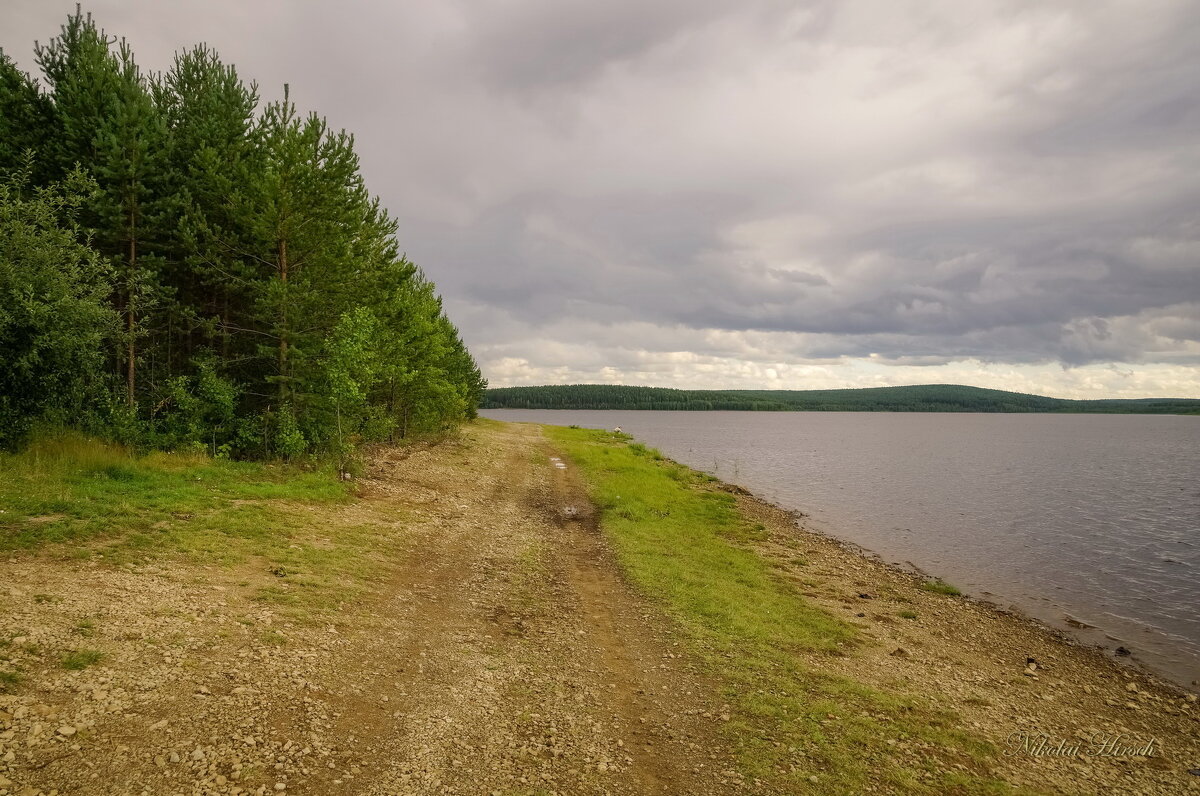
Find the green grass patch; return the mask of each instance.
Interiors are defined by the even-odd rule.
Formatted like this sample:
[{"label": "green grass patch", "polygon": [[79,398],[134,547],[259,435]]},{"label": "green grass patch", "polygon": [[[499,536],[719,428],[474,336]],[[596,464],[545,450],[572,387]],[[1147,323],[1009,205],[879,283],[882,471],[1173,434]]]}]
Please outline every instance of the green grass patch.
[{"label": "green grass patch", "polygon": [[[40,438],[18,454],[0,454],[0,552],[32,552],[74,558],[100,558],[115,566],[182,557],[191,563],[229,567],[247,565],[260,573],[259,600],[281,604],[298,618],[333,610],[357,597],[384,568],[389,551],[403,542],[394,529],[395,516],[352,522],[330,511],[355,499],[332,470],[307,470],[298,466],[216,460],[201,454],[150,453],[142,456],[121,447],[72,433]],[[59,599],[50,595],[37,595],[38,602]],[[86,636],[91,627],[79,627],[75,631]]]},{"label": "green grass patch", "polygon": [[914,611],[910,610],[900,610],[896,615],[902,618],[913,620],[918,618],[918,614]]},{"label": "green grass patch", "polygon": [[202,535],[252,538],[271,532],[262,526],[276,502],[320,503],[349,500],[347,489],[328,472],[306,472],[296,467],[216,460],[200,455],[157,452],[139,456],[119,446],[72,434],[64,434],[37,440],[19,454],[0,454],[0,550],[31,549],[53,544],[76,547],[116,538],[132,552],[163,547],[189,548],[204,547],[193,538],[195,530]]},{"label": "green grass patch", "polygon": [[838,659],[853,653],[858,640],[855,628],[810,603],[753,548],[766,531],[738,513],[735,497],[713,486],[712,479],[663,458],[658,452],[608,432],[546,426],[546,433],[582,471],[601,514],[601,525],[630,579],[683,627],[695,652],[707,662],[733,710],[726,727],[745,774],[791,792],[820,793],[886,792],[988,794],[1012,792],[1008,786],[987,774],[995,746],[956,728],[956,716],[934,708],[912,692],[874,688],[838,674]]},{"label": "green grass patch", "polygon": [[923,582],[919,587],[926,591],[943,594],[957,596],[963,594],[958,588],[939,579]]},{"label": "green grass patch", "polygon": [[62,657],[60,662],[63,668],[70,670],[81,670],[100,662],[104,657],[101,651],[93,649],[84,649],[69,652]]}]

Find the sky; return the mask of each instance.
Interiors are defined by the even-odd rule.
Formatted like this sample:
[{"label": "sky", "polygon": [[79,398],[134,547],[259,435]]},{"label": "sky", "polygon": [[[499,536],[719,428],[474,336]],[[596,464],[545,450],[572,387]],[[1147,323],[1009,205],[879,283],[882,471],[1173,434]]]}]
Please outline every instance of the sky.
[{"label": "sky", "polygon": [[[398,221],[401,246],[439,286],[447,310],[493,386],[559,383],[618,383],[693,388],[793,389],[957,383],[1067,397],[1200,397],[1200,20],[1200,4],[1190,0],[919,0],[727,0],[509,0],[369,1],[106,0],[83,4],[110,34],[128,38],[144,69],[165,70],[177,50],[205,41],[273,100],[289,82],[293,99],[355,134],[367,181]],[[32,41],[51,39],[75,3],[56,0],[0,0],[0,48],[33,72]]]}]

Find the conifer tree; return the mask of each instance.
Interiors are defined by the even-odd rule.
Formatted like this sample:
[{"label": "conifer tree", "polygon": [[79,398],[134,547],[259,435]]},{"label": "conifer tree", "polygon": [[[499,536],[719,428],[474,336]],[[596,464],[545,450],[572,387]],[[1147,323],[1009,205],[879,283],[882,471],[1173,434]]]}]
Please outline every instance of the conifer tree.
[{"label": "conifer tree", "polygon": [[100,241],[120,265],[117,302],[123,319],[121,337],[126,403],[131,408],[137,404],[137,386],[138,341],[145,335],[144,303],[154,299],[156,274],[140,260],[142,241],[155,235],[145,222],[156,199],[153,183],[161,173],[160,159],[165,137],[163,120],[152,100],[146,82],[136,64],[128,43],[122,41],[115,59],[118,69],[115,95],[110,114],[96,131],[96,156],[91,168],[101,187],[100,201],[96,205],[100,228]]},{"label": "conifer tree", "polygon": [[220,356],[222,370],[245,373],[254,342],[239,344],[252,331],[251,308],[245,297],[254,274],[252,246],[237,196],[251,177],[251,135],[258,98],[256,86],[243,84],[234,67],[222,63],[216,52],[202,45],[176,55],[172,69],[154,84],[154,93],[168,128],[163,180],[164,200],[160,208],[163,217],[157,225],[165,232],[161,250],[168,263],[163,279],[171,294],[171,302],[165,306],[172,366],[182,372],[201,342]]},{"label": "conifer tree", "polygon": [[351,136],[316,114],[301,115],[286,91],[257,116],[258,92],[204,45],[179,53],[169,73],[150,81],[139,71],[129,44],[112,40],[77,8],[50,43],[34,47],[47,92],[0,54],[0,171],[19,176],[0,185],[0,307],[0,350],[16,364],[0,377],[0,438],[29,422],[39,410],[106,406],[108,430],[126,441],[223,453],[294,456],[319,450],[348,457],[358,442],[437,430],[472,415],[486,384],[429,280],[399,252],[396,223],[366,190]]},{"label": "conifer tree", "polygon": [[325,120],[314,114],[301,118],[285,87],[285,99],[268,105],[255,133],[261,161],[254,173],[255,181],[247,190],[242,207],[262,248],[258,260],[269,267],[260,277],[260,310],[269,322],[269,334],[274,340],[275,374],[271,379],[281,406],[290,404],[304,385],[303,360],[310,355],[314,337],[331,329],[344,305],[338,298],[353,287],[340,278],[350,269],[352,235],[360,228],[369,202],[361,178],[351,135],[331,132]]},{"label": "conifer tree", "polygon": [[29,178],[38,183],[43,183],[47,175],[40,151],[52,134],[50,128],[52,107],[48,98],[40,92],[37,82],[28,74],[19,70],[14,62],[0,49],[0,175],[10,174],[26,165],[27,156],[32,157]]}]

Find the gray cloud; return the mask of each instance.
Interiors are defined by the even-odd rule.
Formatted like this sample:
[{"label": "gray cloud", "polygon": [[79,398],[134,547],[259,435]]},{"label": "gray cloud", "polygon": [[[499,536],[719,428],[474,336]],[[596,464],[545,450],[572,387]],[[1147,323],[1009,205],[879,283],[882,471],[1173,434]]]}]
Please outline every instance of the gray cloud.
[{"label": "gray cloud", "polygon": [[[1200,7],[1186,0],[1034,2],[729,2],[587,3],[452,1],[444,3],[158,3],[105,1],[91,4],[102,25],[131,39],[145,66],[164,68],[174,49],[205,39],[274,97],[287,79],[296,98],[356,132],[369,182],[399,219],[403,246],[437,280],[450,310],[493,381],[618,380],[750,386],[791,373],[787,387],[815,383],[814,366],[854,384],[909,377],[923,367],[928,382],[973,373],[991,386],[1020,383],[1058,393],[1091,389],[1072,368],[1117,392],[1200,392],[1200,80]],[[27,65],[32,38],[49,39],[73,3],[9,2],[0,46]]]}]

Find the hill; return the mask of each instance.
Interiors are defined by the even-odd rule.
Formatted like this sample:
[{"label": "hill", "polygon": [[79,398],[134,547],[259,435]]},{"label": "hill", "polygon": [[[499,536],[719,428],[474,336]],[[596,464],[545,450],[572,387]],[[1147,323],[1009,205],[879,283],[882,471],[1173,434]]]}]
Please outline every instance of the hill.
[{"label": "hill", "polygon": [[1163,398],[1133,399],[1074,400],[959,385],[933,385],[827,390],[692,390],[614,385],[555,385],[550,386],[493,388],[485,392],[482,408],[673,410],[696,411],[721,410],[754,411],[1026,412],[1121,413],[1153,414],[1200,414],[1200,399]]}]

